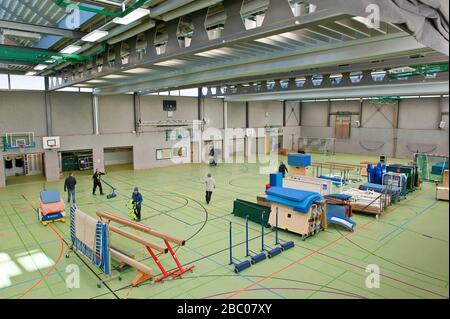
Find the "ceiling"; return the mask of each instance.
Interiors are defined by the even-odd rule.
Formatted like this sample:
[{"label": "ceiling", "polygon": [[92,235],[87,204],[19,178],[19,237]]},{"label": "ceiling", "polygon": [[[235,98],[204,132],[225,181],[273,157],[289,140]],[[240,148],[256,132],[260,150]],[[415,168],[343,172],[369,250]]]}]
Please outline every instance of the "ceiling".
[{"label": "ceiling", "polygon": [[[439,54],[417,42],[404,26],[381,22],[380,28],[372,28],[360,17],[355,17],[344,12],[321,9],[301,0],[178,0],[91,0],[77,1],[79,12],[79,24],[71,24],[70,4],[62,0],[0,0],[0,72],[34,73],[50,77],[50,89],[54,90],[69,86],[93,88],[95,94],[112,94],[134,92],[147,93],[206,85],[220,85],[232,83],[235,78],[249,77],[254,81],[271,74],[286,72],[323,70],[354,64],[359,68],[370,69],[372,64],[391,58],[405,58],[397,67],[409,65],[409,58],[418,54],[425,56],[431,54],[435,63],[449,60],[445,55]],[[119,24],[114,21],[140,9],[150,10],[141,18],[126,25]],[[108,34],[97,42],[87,42],[80,39],[95,30],[102,30]],[[79,48],[76,52],[68,54],[59,52],[71,44]],[[35,70],[37,64],[44,65],[44,69]]]}]

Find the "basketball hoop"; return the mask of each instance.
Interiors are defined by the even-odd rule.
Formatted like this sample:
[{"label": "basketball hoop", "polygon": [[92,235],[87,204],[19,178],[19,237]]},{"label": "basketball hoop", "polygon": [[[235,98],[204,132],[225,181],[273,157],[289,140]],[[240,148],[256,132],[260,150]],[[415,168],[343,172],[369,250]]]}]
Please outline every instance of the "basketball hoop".
[{"label": "basketball hoop", "polygon": [[19,151],[19,152],[23,154],[24,152],[25,154],[25,144],[21,143],[19,145],[18,143]]}]

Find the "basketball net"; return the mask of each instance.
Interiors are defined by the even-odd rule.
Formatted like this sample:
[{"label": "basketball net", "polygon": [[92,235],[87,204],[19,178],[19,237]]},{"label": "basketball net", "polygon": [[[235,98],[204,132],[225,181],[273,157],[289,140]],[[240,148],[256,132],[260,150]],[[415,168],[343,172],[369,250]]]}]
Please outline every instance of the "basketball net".
[{"label": "basketball net", "polygon": [[25,153],[25,144],[20,144],[18,145],[19,147],[20,154],[21,152],[22,154]]}]

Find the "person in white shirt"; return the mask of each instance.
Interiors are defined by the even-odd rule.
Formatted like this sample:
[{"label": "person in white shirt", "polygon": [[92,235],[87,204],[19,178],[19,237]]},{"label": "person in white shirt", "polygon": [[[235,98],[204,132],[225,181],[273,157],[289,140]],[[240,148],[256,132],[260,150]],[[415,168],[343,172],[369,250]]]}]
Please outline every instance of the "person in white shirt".
[{"label": "person in white shirt", "polygon": [[210,203],[213,191],[215,188],[215,182],[210,173],[207,176],[207,177],[204,182],[205,183],[206,193],[206,201],[209,206],[209,202]]}]

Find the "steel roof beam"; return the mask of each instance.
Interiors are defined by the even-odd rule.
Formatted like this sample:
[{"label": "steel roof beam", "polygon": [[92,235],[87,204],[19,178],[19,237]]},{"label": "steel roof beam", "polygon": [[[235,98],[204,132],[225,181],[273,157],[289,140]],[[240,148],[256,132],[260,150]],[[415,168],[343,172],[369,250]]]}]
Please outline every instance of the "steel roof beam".
[{"label": "steel roof beam", "polygon": [[448,74],[447,79],[442,81],[433,81],[425,82],[421,79],[395,83],[372,85],[367,85],[347,87],[339,87],[339,91],[334,88],[330,88],[299,90],[292,92],[280,92],[261,94],[226,96],[224,100],[230,102],[253,101],[276,100],[298,100],[321,99],[346,98],[375,97],[373,96],[412,95],[416,96],[423,95],[427,95],[448,94]]},{"label": "steel roof beam", "polygon": [[47,16],[42,14],[37,10],[24,1],[22,0],[15,0],[17,1],[19,5],[21,5],[27,9],[32,13],[35,15],[36,15],[41,18],[48,23],[53,26],[55,26],[55,23]]},{"label": "steel roof beam", "polygon": [[[283,81],[283,88],[280,84],[274,87],[270,87],[266,84],[270,81],[263,81],[257,82],[257,85],[251,85],[239,84],[225,87],[224,91],[212,93],[211,86],[208,87],[208,92],[202,95],[209,97],[243,95],[276,94],[290,94],[294,92],[302,92],[306,90],[317,89],[334,89],[339,90],[343,88],[350,87],[370,86],[377,87],[381,85],[398,84],[402,84],[412,82],[439,82],[448,81],[448,73],[439,73],[433,78],[428,78],[424,75],[420,75],[400,78],[391,78],[387,73],[382,77],[374,76],[371,69],[367,70],[359,71],[361,77],[353,75],[349,72],[342,72],[339,82],[331,78],[330,74],[321,74],[321,80],[317,81],[318,78],[310,75],[304,76],[301,82],[294,78],[290,78]],[[269,80],[276,83],[281,80]]]},{"label": "steel roof beam", "polygon": [[293,54],[289,56],[267,59],[250,63],[247,61],[242,61],[240,65],[224,66],[207,69],[190,69],[183,72],[169,73],[164,75],[144,77],[138,82],[95,90],[97,94],[110,94],[127,92],[132,91],[143,91],[150,88],[169,87],[176,87],[189,83],[194,86],[207,81],[222,81],[244,76],[244,75],[253,76],[268,74],[276,70],[283,72],[329,66],[340,64],[360,62],[380,59],[398,55],[414,54],[419,52],[430,51],[410,36],[401,35],[397,34],[398,35],[380,39],[375,38],[370,41],[366,41],[358,40],[331,46],[324,46],[308,52]]},{"label": "steel roof beam", "polygon": [[[183,56],[208,51],[214,49],[226,47],[236,43],[240,43],[260,38],[300,29],[316,23],[319,21],[332,21],[349,17],[349,15],[340,13],[323,10],[314,13],[299,17],[294,17],[275,24],[270,24],[257,28],[229,34],[213,40],[203,39],[200,41],[194,41],[196,31],[194,29],[194,37],[190,46],[186,48],[178,48],[171,50],[167,50],[166,53],[158,56],[153,52],[152,47],[154,47],[153,43],[150,38],[150,50],[147,50],[146,56],[141,60],[135,63],[131,63],[103,68],[102,72],[93,72],[75,78],[71,76],[70,66],[67,70],[61,70],[60,74],[70,75],[65,81],[50,89],[53,90],[72,85],[99,77],[139,67],[149,67],[153,64],[171,59],[183,58]],[[229,25],[225,24],[225,31]]]},{"label": "steel roof beam", "polygon": [[[225,81],[207,82],[201,83],[201,86],[206,87],[216,87],[229,86],[233,85],[238,86],[247,83],[254,83],[278,79],[293,79],[311,76],[315,74],[336,74],[349,73],[368,69],[373,70],[385,70],[401,66],[414,65],[419,65],[439,63],[447,60],[446,56],[436,52],[431,52],[422,57],[417,58],[405,57],[401,57],[386,59],[377,62],[371,61],[356,63],[352,63],[347,65],[327,67],[310,70],[293,71],[282,73],[276,73],[266,74],[262,76],[248,76]],[[175,88],[168,88],[171,90],[189,88],[192,86],[186,85]],[[142,94],[146,94],[161,91],[159,90],[151,90],[140,92]]]},{"label": "steel roof beam", "polygon": [[0,20],[0,28],[17,30],[21,31],[25,31],[43,34],[62,36],[62,37],[74,39],[80,39],[88,33],[73,30],[54,27],[49,26],[45,26],[27,23],[22,22],[18,22],[6,20]]},{"label": "steel roof beam", "polygon": [[[2,6],[2,10],[6,13],[8,14],[15,19],[19,21],[26,21],[23,18],[18,15],[8,7],[4,6],[3,8]],[[9,20],[5,20],[3,21],[7,21]]]}]

